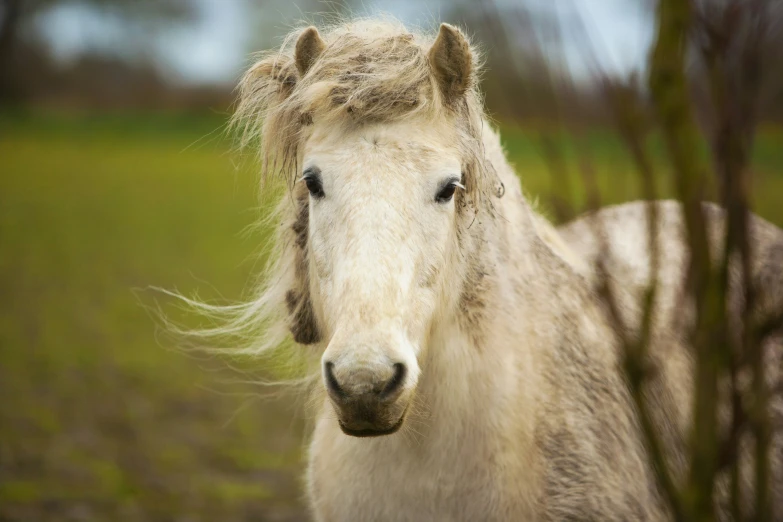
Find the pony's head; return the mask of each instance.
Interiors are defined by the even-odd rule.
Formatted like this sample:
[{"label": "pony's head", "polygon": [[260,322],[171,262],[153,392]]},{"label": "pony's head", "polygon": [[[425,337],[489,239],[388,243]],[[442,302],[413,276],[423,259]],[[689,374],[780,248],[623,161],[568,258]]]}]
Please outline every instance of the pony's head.
[{"label": "pony's head", "polygon": [[476,87],[476,57],[463,33],[444,23],[435,38],[408,33],[396,24],[357,21],[320,34],[313,26],[299,32],[278,52],[265,56],[249,71],[243,82],[237,120],[251,137],[259,137],[265,174],[278,173],[289,183],[291,197],[284,198],[277,273],[272,275],[293,337],[298,343],[317,345],[321,350],[322,381],[344,432],[357,437],[393,433],[401,426],[416,388],[432,327],[450,321],[465,303],[466,287],[473,285],[470,259],[481,246],[471,228],[479,213],[492,214],[491,195],[498,181],[484,157],[481,140],[482,110]]}]

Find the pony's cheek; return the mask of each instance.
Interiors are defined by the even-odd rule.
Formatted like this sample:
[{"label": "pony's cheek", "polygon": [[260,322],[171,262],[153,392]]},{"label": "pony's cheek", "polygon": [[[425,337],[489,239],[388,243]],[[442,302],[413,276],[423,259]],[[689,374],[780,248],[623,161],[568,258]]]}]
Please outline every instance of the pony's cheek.
[{"label": "pony's cheek", "polygon": [[320,230],[314,230],[311,234],[308,256],[311,267],[311,272],[316,278],[316,282],[323,281],[328,281],[332,275],[332,267],[328,255],[332,247],[328,244]]},{"label": "pony's cheek", "polygon": [[416,295],[411,301],[411,305],[408,318],[406,322],[406,333],[408,338],[416,349],[417,357],[419,354],[419,347],[426,344],[426,339],[436,315],[437,309],[437,299],[438,293],[437,288],[433,287],[427,288],[419,288]]}]

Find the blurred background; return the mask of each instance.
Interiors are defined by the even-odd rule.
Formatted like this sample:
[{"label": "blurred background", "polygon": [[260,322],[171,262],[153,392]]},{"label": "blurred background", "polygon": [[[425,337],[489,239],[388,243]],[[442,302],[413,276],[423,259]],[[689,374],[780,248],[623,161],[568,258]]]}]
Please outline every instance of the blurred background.
[{"label": "blurred background", "polygon": [[[641,192],[633,161],[616,126],[612,93],[629,92],[646,100],[644,80],[655,29],[653,0],[340,1],[242,0],[0,0],[0,521],[93,520],[304,520],[301,494],[303,415],[301,403],[256,384],[269,376],[261,365],[182,351],[160,335],[150,308],[167,300],[145,289],[154,285],[209,299],[239,299],[262,265],[267,230],[252,226],[265,212],[257,197],[257,174],[251,162],[241,160],[224,130],[234,97],[234,87],[252,52],[280,45],[282,36],[302,21],[320,23],[336,16],[391,14],[411,26],[434,30],[442,20],[461,25],[482,46],[487,67],[482,78],[488,110],[498,126],[527,193],[558,223],[585,210],[589,202],[580,182],[588,166],[604,204],[640,198]],[[755,37],[753,46],[741,47],[727,71],[742,91],[748,59],[755,59],[753,136],[750,163],[754,211],[783,227],[783,11],[776,0],[769,1],[762,35],[749,24],[738,28]],[[705,99],[705,70],[695,52],[688,69],[698,122],[708,130],[715,120]],[[706,14],[722,0],[699,0]],[[673,194],[662,174],[658,196]],[[653,133],[648,140],[653,152],[663,149]]]}]

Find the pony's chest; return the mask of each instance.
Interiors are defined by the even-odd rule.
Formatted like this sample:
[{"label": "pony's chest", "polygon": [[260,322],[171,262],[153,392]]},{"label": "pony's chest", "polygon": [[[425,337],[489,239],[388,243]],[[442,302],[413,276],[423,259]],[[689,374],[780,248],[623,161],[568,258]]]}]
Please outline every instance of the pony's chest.
[{"label": "pony's chest", "polygon": [[523,504],[524,494],[515,490],[520,483],[508,477],[509,468],[492,455],[480,444],[462,445],[457,442],[447,446],[417,441],[412,434],[402,434],[376,439],[354,439],[330,429],[317,430],[311,447],[308,473],[309,499],[317,520],[326,522],[356,520],[410,521],[428,520],[451,521],[500,520],[519,519],[528,513]]}]

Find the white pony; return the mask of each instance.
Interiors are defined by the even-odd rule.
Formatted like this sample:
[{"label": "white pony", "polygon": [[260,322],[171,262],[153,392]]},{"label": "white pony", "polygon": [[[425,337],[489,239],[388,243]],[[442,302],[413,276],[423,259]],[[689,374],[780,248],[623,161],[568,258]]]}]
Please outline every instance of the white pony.
[{"label": "white pony", "polygon": [[[621,370],[619,346],[591,287],[593,241],[574,224],[563,237],[531,209],[492,129],[486,121],[476,83],[478,58],[461,31],[444,23],[435,37],[411,33],[394,22],[356,21],[319,33],[313,26],[294,33],[280,51],[263,55],[244,77],[236,120],[250,145],[258,145],[266,178],[285,179],[291,189],[279,206],[280,228],[265,284],[251,303],[229,308],[233,320],[216,333],[259,334],[249,350],[261,354],[279,345],[288,335],[320,357],[317,414],[309,450],[307,489],[313,516],[319,521],[430,520],[458,521],[559,520],[666,520],[670,515],[657,487]],[[652,353],[660,369],[650,397],[673,464],[679,467],[689,422],[690,358],[679,334],[662,326]],[[643,242],[627,251],[631,273],[646,265]],[[780,230],[766,231],[780,244]],[[609,239],[625,245],[623,232]]]}]

